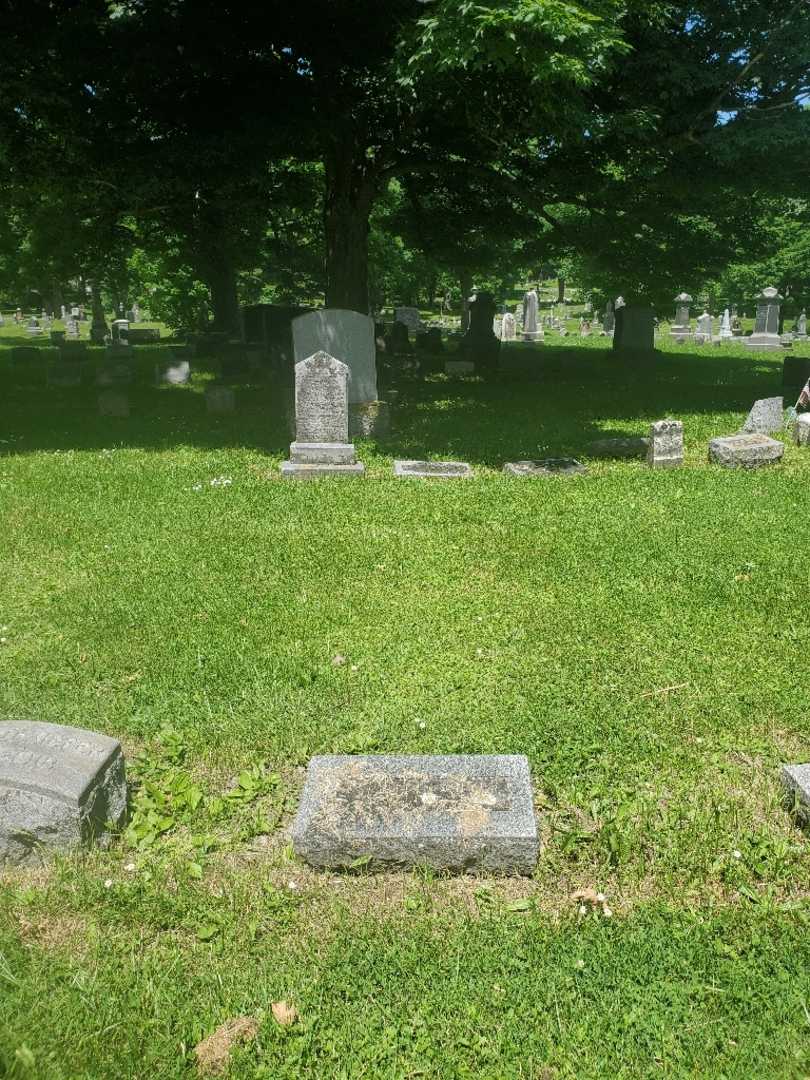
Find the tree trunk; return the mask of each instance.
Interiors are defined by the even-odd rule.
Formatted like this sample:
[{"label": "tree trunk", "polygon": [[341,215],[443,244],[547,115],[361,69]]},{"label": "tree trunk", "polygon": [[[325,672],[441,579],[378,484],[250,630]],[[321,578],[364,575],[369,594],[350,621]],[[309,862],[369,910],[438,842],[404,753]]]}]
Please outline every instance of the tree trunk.
[{"label": "tree trunk", "polygon": [[558,280],[558,290],[557,303],[564,303],[565,297],[565,279],[560,277]]},{"label": "tree trunk", "polygon": [[212,330],[226,332],[237,337],[240,337],[241,316],[237,290],[236,272],[227,253],[223,251],[209,261],[209,270],[207,276],[211,299],[211,307],[213,315]]},{"label": "tree trunk", "polygon": [[376,191],[374,179],[367,171],[362,146],[349,134],[341,130],[328,147],[325,156],[325,183],[324,216],[326,247],[326,306],[354,310],[364,314],[369,313],[368,257],[369,219]]}]

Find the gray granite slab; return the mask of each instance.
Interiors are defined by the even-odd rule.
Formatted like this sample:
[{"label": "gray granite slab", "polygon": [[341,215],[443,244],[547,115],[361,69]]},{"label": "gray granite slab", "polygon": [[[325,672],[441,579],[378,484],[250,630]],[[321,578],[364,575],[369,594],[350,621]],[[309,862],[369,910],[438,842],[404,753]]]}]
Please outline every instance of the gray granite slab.
[{"label": "gray granite slab", "polygon": [[799,820],[805,824],[810,824],[810,763],[783,766],[781,776],[785,791],[787,801]]},{"label": "gray granite slab", "polygon": [[109,839],[108,822],[119,823],[126,812],[126,787],[124,758],[117,740],[87,730],[33,721],[2,721],[0,725],[0,865],[39,864],[43,848],[64,850],[93,841],[104,844]]},{"label": "gray granite slab", "polygon": [[630,437],[605,438],[596,440],[588,444],[587,451],[590,456],[599,457],[630,458],[641,458],[647,455],[650,439],[644,436]]},{"label": "gray granite slab", "polygon": [[709,444],[709,457],[711,461],[729,468],[757,468],[780,460],[785,452],[783,443],[766,435],[753,433],[713,438]]},{"label": "gray granite slab", "polygon": [[338,869],[368,858],[371,864],[404,867],[421,865],[443,870],[512,874],[532,874],[539,848],[528,762],[524,756],[476,755],[444,756],[320,756],[311,759],[297,817],[290,831],[296,853],[315,866]]},{"label": "gray granite slab", "polygon": [[583,474],[587,472],[587,468],[574,458],[550,458],[537,460],[525,460],[506,463],[503,467],[503,472],[509,475],[524,477],[547,476],[559,475],[564,476]]},{"label": "gray granite slab", "polygon": [[403,460],[399,459],[394,461],[394,475],[400,477],[435,478],[443,479],[464,478],[470,478],[474,474],[468,463],[451,461],[431,461]]},{"label": "gray granite slab", "polygon": [[805,446],[810,445],[810,412],[801,414],[797,417],[793,427],[793,434],[796,445]]},{"label": "gray granite slab", "polygon": [[783,426],[784,408],[784,397],[772,397],[755,401],[742,428],[742,433],[758,433],[768,435],[781,430]]}]

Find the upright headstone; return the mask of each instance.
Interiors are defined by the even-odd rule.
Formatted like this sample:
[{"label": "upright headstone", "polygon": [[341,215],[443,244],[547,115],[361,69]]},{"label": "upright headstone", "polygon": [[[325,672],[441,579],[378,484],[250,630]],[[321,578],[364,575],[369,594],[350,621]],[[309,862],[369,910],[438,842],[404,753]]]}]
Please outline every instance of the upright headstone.
[{"label": "upright headstone", "polygon": [[675,297],[675,318],[670,331],[671,336],[679,341],[688,338],[691,334],[690,306],[693,298],[689,294],[684,291]]},{"label": "upright headstone", "polygon": [[804,308],[794,324],[794,338],[803,340],[807,338],[807,316]]},{"label": "upright headstone", "polygon": [[615,311],[616,322],[613,338],[613,349],[615,353],[633,356],[653,355],[654,351],[654,314],[651,308],[641,305],[618,305]]},{"label": "upright headstone", "polygon": [[762,350],[781,350],[782,346],[779,330],[780,320],[780,309],[782,298],[775,287],[768,287],[763,290],[758,299],[754,332],[745,339],[745,345],[751,349]]},{"label": "upright headstone", "polygon": [[531,288],[524,294],[523,301],[523,339],[526,341],[533,341],[543,337],[542,327],[538,323],[538,296],[535,289]]},{"label": "upright headstone", "polygon": [[120,318],[113,321],[111,325],[111,334],[113,343],[117,345],[128,345],[129,320]]},{"label": "upright headstone", "polygon": [[731,317],[729,309],[725,307],[721,322],[719,335],[721,340],[729,340],[733,339],[733,334],[731,322]]},{"label": "upright headstone", "polygon": [[501,341],[512,341],[516,340],[516,322],[514,314],[510,312],[506,312],[503,316],[501,327]]},{"label": "upright headstone", "polygon": [[157,384],[182,385],[189,382],[191,374],[191,366],[188,360],[170,360],[166,361],[159,361],[155,366],[155,380]]},{"label": "upright headstone", "polygon": [[742,429],[742,433],[756,433],[769,435],[782,430],[784,419],[784,400],[782,396],[755,400]]},{"label": "upright headstone", "polygon": [[423,331],[424,327],[419,309],[412,307],[403,306],[394,308],[394,321],[403,323],[407,327],[409,331],[415,334]]},{"label": "upright headstone", "polygon": [[295,364],[295,407],[296,437],[290,448],[290,460],[282,463],[281,470],[283,476],[303,479],[321,476],[355,476],[364,474],[364,466],[356,461],[354,445],[349,442],[349,399],[348,395],[349,367],[323,350]]},{"label": "upright headstone", "polygon": [[647,463],[652,468],[669,468],[678,467],[683,464],[684,451],[683,440],[683,422],[671,419],[664,419],[651,424],[647,454]]},{"label": "upright headstone", "polygon": [[700,344],[711,343],[713,332],[713,324],[712,317],[705,309],[704,312],[697,320],[695,335],[696,342]]},{"label": "upright headstone", "polygon": [[70,318],[66,324],[66,336],[72,338],[79,338],[79,328],[77,320]]},{"label": "upright headstone", "polygon": [[795,814],[797,820],[804,825],[810,825],[810,762],[783,766],[781,772],[781,777],[788,809]]},{"label": "upright headstone", "polygon": [[27,721],[2,721],[0,725],[0,865],[38,865],[45,849],[64,850],[94,841],[103,844],[109,840],[109,824],[118,825],[126,813],[127,797],[124,759],[118,741],[90,731],[53,724]]},{"label": "upright headstone", "polygon": [[349,372],[348,397],[349,403],[356,403],[378,399],[374,321],[368,316],[350,310],[326,308],[302,315],[291,320],[296,365],[304,360],[322,352],[346,365]]},{"label": "upright headstone", "polygon": [[386,347],[388,352],[395,355],[408,355],[412,352],[412,348],[409,336],[408,327],[403,322],[396,320],[391,326],[386,339]]},{"label": "upright headstone", "polygon": [[495,337],[492,328],[496,305],[493,296],[487,292],[478,292],[469,306],[469,326],[459,346],[459,355],[462,360],[484,368],[496,367],[500,348],[500,341]]},{"label": "upright headstone", "polygon": [[613,301],[608,301],[605,310],[602,321],[603,325],[603,333],[607,336],[613,336],[615,329],[615,310]]}]

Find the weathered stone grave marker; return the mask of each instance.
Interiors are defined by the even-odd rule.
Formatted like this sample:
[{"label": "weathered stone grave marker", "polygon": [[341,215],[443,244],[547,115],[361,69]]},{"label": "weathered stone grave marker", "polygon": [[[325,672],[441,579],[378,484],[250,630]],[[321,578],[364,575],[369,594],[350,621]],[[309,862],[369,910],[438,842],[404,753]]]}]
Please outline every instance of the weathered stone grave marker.
[{"label": "weathered stone grave marker", "polygon": [[508,475],[523,477],[567,476],[584,474],[588,471],[583,464],[572,458],[551,458],[536,460],[524,460],[506,463],[503,467],[503,472]]},{"label": "weathered stone grave marker", "polygon": [[800,446],[806,446],[810,445],[810,413],[804,413],[797,416],[793,429],[794,442]]},{"label": "weathered stone grave marker", "polygon": [[647,463],[652,468],[669,468],[678,467],[683,464],[684,451],[683,438],[683,422],[667,418],[653,423],[650,428],[649,444],[647,450]]},{"label": "weathered stone grave marker", "polygon": [[524,756],[454,755],[446,756],[324,756],[311,759],[299,810],[291,831],[295,852],[314,866],[333,869],[349,867],[359,859],[369,859],[371,864],[401,867],[428,866],[435,869],[511,874],[532,874],[539,848],[528,762]]},{"label": "weathered stone grave marker", "polygon": [[782,442],[761,434],[753,433],[714,438],[709,443],[709,457],[711,461],[728,468],[757,468],[780,460],[784,453],[784,446]]},{"label": "weathered stone grave marker", "polygon": [[349,370],[347,365],[325,352],[321,351],[295,365],[295,409],[296,437],[290,448],[290,460],[282,463],[282,476],[302,479],[320,476],[358,476],[364,473],[364,465],[356,461],[354,444],[348,441],[348,392]]},{"label": "weathered stone grave marker", "polygon": [[186,360],[174,361],[159,361],[155,366],[155,380],[157,384],[182,385],[189,382],[191,375],[191,364]]},{"label": "weathered stone grave marker", "polygon": [[608,437],[596,440],[588,444],[587,451],[590,456],[602,458],[638,458],[645,457],[648,451],[650,439],[644,436],[628,436],[624,437]]},{"label": "weathered stone grave marker", "polygon": [[0,865],[39,864],[41,850],[47,848],[63,850],[93,841],[104,844],[108,839],[108,823],[119,824],[126,812],[126,788],[124,759],[118,741],[90,731],[53,724],[25,721],[2,721],[0,725]]},{"label": "weathered stone grave marker", "polygon": [[469,463],[450,461],[433,461],[403,460],[399,459],[394,461],[394,475],[398,477],[409,477],[442,479],[471,478],[473,473]]},{"label": "weathered stone grave marker", "polygon": [[756,433],[768,435],[781,430],[783,426],[784,410],[784,397],[772,397],[755,401],[742,428],[742,433]]},{"label": "weathered stone grave marker", "polygon": [[810,763],[783,766],[781,773],[782,782],[785,790],[786,800],[789,804],[790,809],[794,811],[798,820],[806,825],[810,824]]}]

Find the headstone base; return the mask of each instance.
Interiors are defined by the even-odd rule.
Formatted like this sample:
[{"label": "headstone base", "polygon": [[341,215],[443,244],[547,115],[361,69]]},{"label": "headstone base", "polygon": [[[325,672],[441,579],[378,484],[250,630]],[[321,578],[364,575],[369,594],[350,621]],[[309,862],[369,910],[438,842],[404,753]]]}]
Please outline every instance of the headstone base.
[{"label": "headstone base", "polygon": [[291,464],[310,465],[314,464],[335,465],[354,465],[356,461],[355,446],[351,443],[306,443],[294,441],[290,446],[290,460]]},{"label": "headstone base", "polygon": [[744,343],[747,348],[754,349],[759,351],[782,350],[783,346],[779,335],[773,334],[754,334],[744,338]]}]

